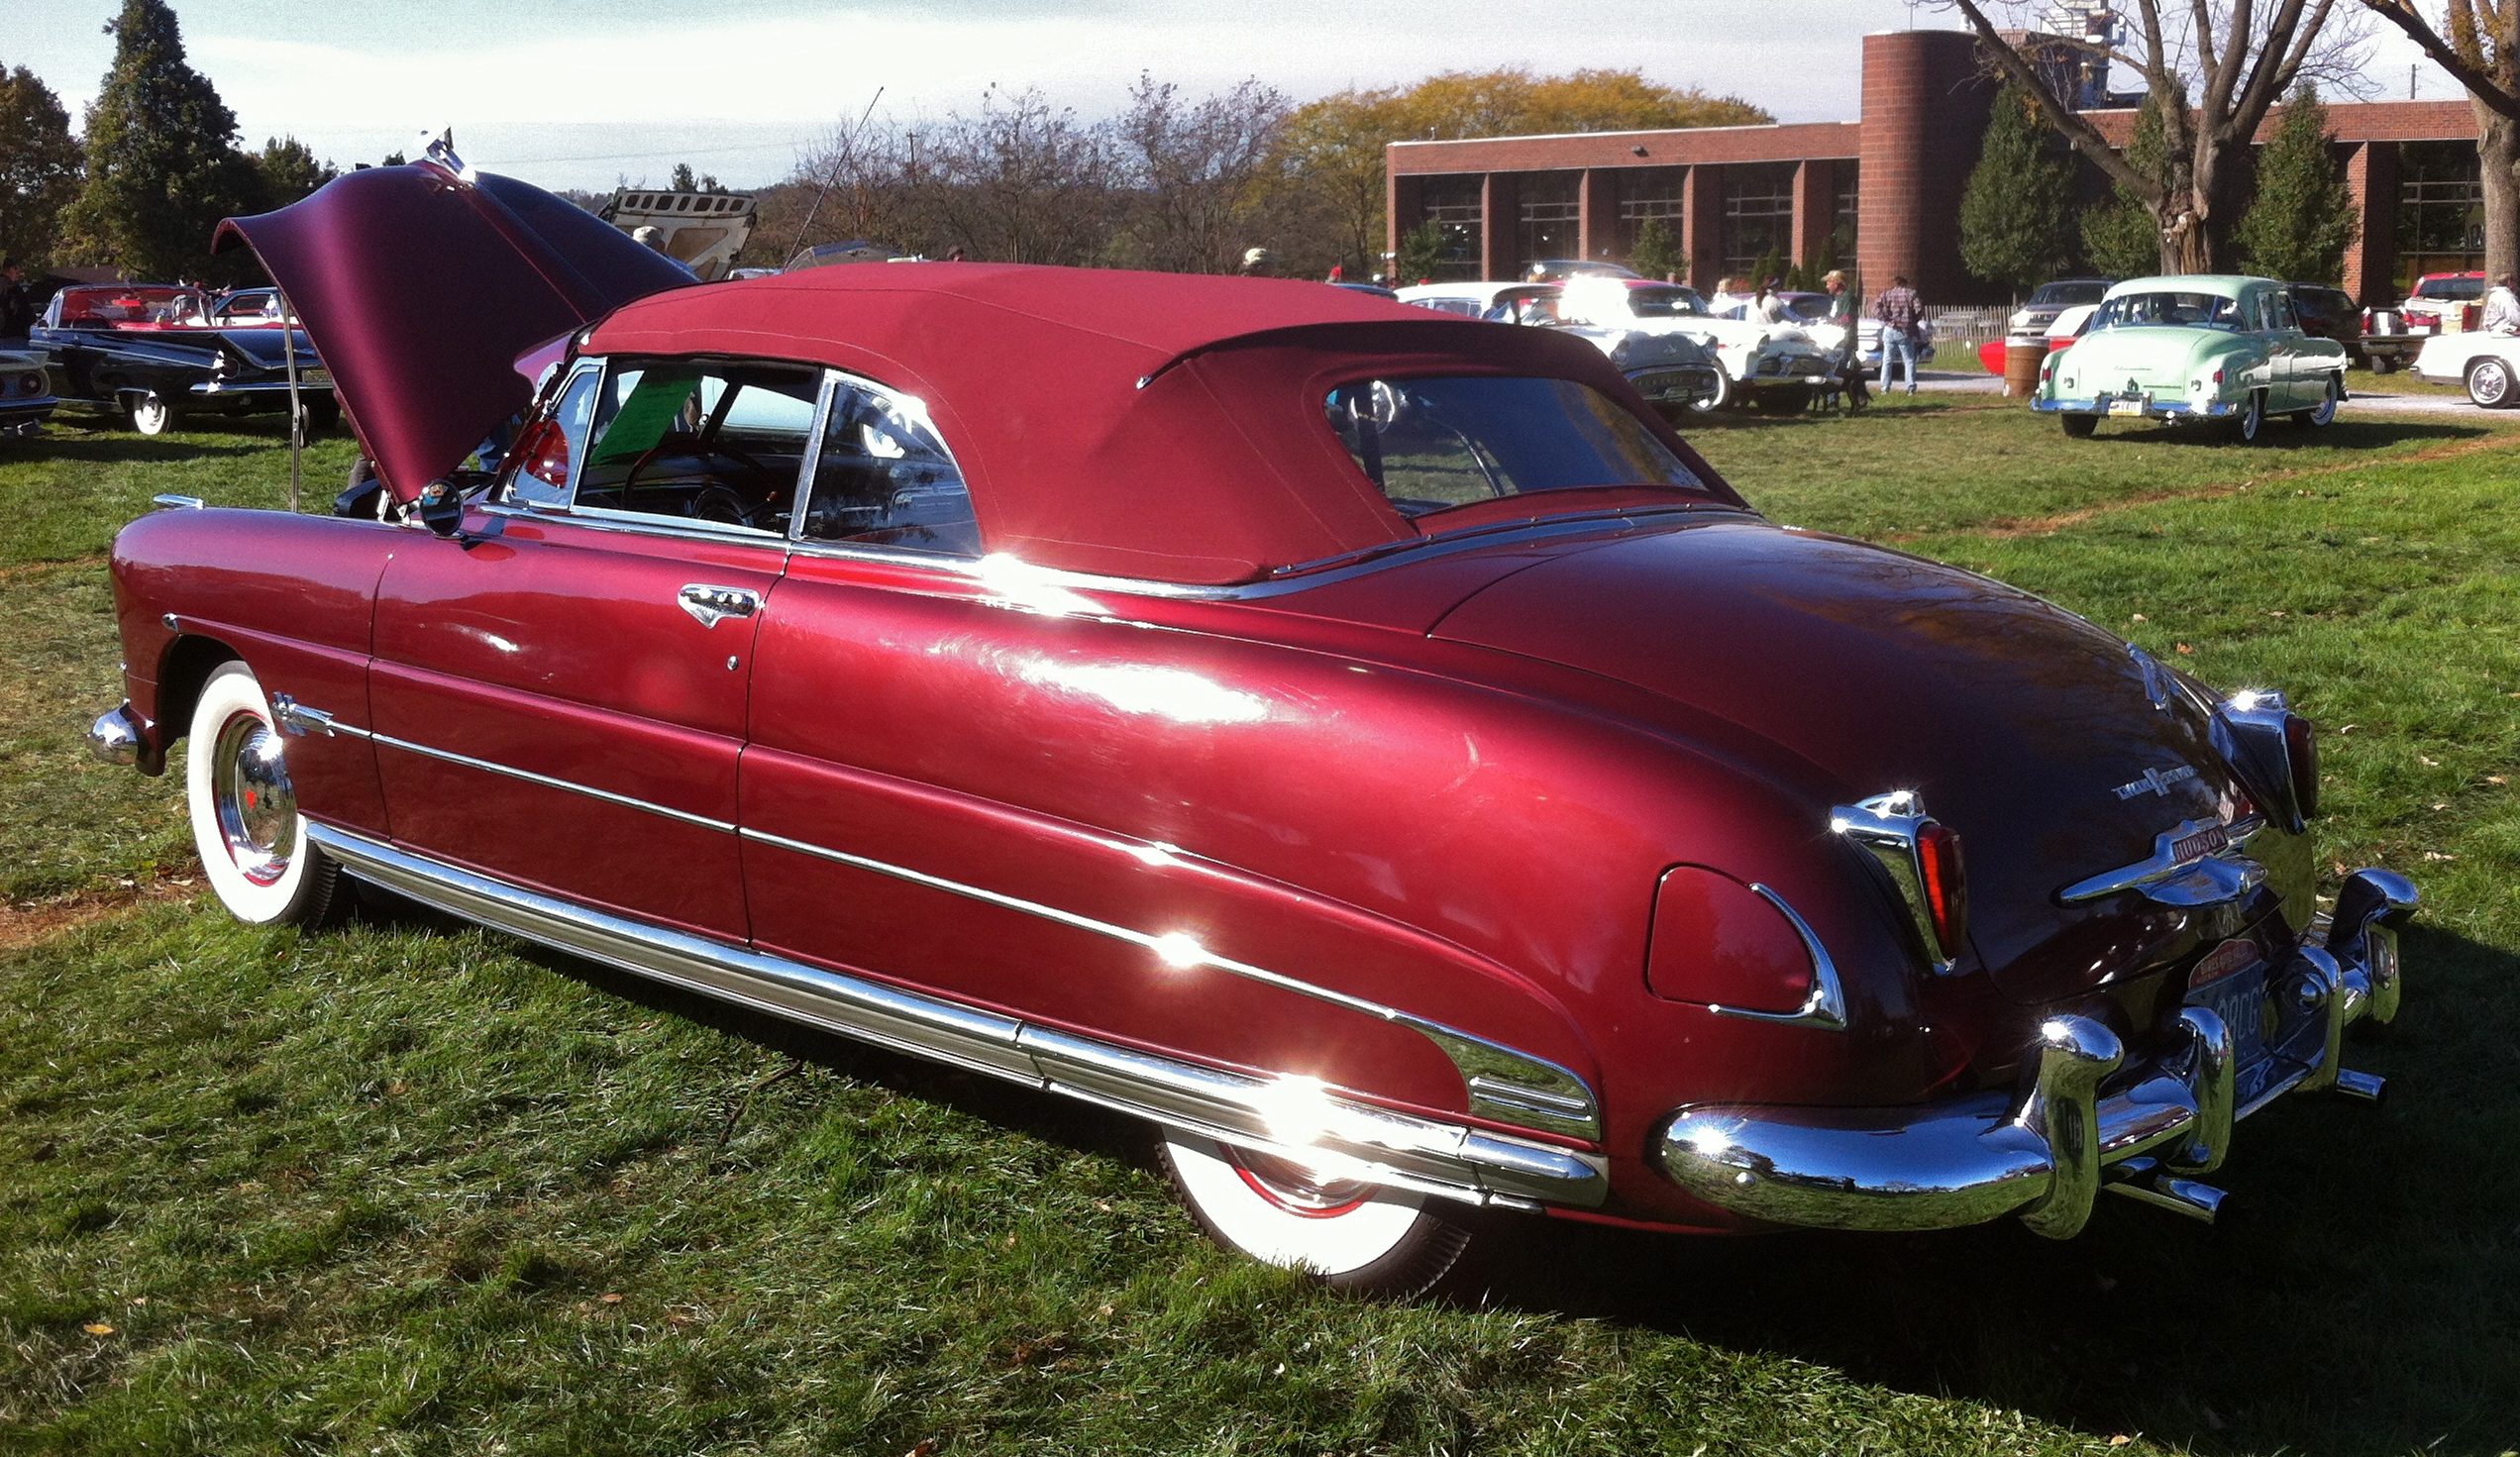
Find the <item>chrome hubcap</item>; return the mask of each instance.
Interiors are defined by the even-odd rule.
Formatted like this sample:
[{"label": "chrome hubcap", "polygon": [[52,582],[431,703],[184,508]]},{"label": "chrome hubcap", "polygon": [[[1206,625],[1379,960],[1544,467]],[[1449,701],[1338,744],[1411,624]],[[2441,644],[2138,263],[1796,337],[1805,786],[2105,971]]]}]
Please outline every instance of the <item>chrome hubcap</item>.
[{"label": "chrome hubcap", "polygon": [[250,882],[267,885],[276,882],[288,871],[299,821],[294,793],[285,769],[281,740],[264,721],[249,714],[239,714],[222,727],[212,753],[212,796],[222,837],[231,860]]},{"label": "chrome hubcap", "polygon": [[1327,1217],[1350,1210],[1365,1200],[1370,1187],[1356,1180],[1328,1179],[1290,1160],[1229,1147],[1224,1151],[1245,1184],[1263,1198],[1294,1213],[1315,1217]]}]

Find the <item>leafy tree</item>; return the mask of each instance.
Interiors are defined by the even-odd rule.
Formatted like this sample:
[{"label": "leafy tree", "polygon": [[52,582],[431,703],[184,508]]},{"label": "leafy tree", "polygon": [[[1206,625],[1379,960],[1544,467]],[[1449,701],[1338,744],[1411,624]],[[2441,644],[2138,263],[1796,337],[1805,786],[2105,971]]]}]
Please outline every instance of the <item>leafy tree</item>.
[{"label": "leafy tree", "polygon": [[1978,161],[1968,177],[1959,212],[1961,259],[1975,275],[2022,293],[2063,268],[2071,254],[2070,210],[2074,178],[2053,133],[2039,121],[2035,100],[2017,85],[2007,84],[1996,98]]},{"label": "leafy tree", "polygon": [[698,190],[698,185],[692,169],[685,160],[676,164],[669,182],[669,190],[686,192]]},{"label": "leafy tree", "polygon": [[1639,274],[1658,280],[1685,274],[1688,261],[1681,252],[1678,240],[1661,217],[1648,217],[1640,226],[1631,252],[1630,266]]},{"label": "leafy tree", "polygon": [[[2158,106],[2166,170],[2147,171],[2118,154],[2072,101],[2080,67],[2052,65],[2041,53],[2045,0],[1947,0],[1965,18],[1990,68],[2034,96],[2043,119],[2153,218],[2157,248],[2152,272],[2222,271],[2247,191],[2250,155],[2255,136],[2273,106],[2300,78],[2359,72],[2358,39],[2351,27],[2326,32],[2338,0],[2278,0],[2261,8],[2251,0],[2194,0],[2186,7],[2140,0],[2132,12],[2118,11],[2125,38],[2109,54],[2142,75],[2148,100]],[[2020,23],[2010,30],[1996,25],[1998,15]]]},{"label": "leafy tree", "polygon": [[234,269],[213,266],[208,250],[212,231],[221,217],[255,207],[259,178],[253,161],[236,149],[237,122],[208,80],[186,64],[176,18],[164,0],[128,0],[107,30],[116,38],[115,57],[86,119],[86,178],[80,194],[60,215],[64,250],[71,258],[150,277],[181,277]]},{"label": "leafy tree", "polygon": [[1439,223],[1430,219],[1402,237],[1395,261],[1395,275],[1390,281],[1396,285],[1412,284],[1431,278],[1449,251],[1450,241]]},{"label": "leafy tree", "polygon": [[[2145,198],[2122,186],[2116,189],[2112,201],[2086,211],[2081,226],[2084,252],[2096,273],[2119,278],[2146,276],[2161,270],[2162,252],[2156,216]],[[2169,168],[2159,104],[2149,98],[2140,109],[2125,156],[2126,162],[2144,176],[2164,176]]]},{"label": "leafy tree", "polygon": [[383,166],[398,166],[407,164],[407,159],[404,153],[398,150],[385,156],[379,164]]},{"label": "leafy tree", "polygon": [[319,159],[308,147],[292,137],[266,139],[265,147],[253,158],[260,173],[261,206],[265,210],[279,208],[304,198],[340,174],[330,161]]},{"label": "leafy tree", "polygon": [[29,260],[47,259],[53,251],[58,214],[76,193],[80,175],[80,150],[69,129],[68,117],[54,93],[27,67],[0,68],[0,256]]},{"label": "leafy tree", "polygon": [[2304,83],[2289,99],[2275,136],[2259,157],[2257,195],[2234,235],[2247,267],[2273,278],[2336,284],[2342,280],[2344,255],[2359,230],[2358,212],[2331,151],[2327,115],[2314,86]]}]

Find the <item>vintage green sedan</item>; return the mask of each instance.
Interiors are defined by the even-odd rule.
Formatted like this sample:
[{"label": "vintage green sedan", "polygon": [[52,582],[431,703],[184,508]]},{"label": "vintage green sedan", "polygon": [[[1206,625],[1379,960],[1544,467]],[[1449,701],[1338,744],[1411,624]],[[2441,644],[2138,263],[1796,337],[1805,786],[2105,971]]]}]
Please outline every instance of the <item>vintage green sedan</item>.
[{"label": "vintage green sedan", "polygon": [[2177,423],[2223,421],[2242,442],[2255,441],[2268,415],[2285,415],[2311,428],[2329,425],[2344,398],[2347,356],[2341,344],[2303,333],[2285,285],[2262,277],[2200,274],[2139,278],[2110,287],[2083,337],[2046,360],[2032,408],[2056,415],[2068,437],[2089,437],[2104,417]]}]

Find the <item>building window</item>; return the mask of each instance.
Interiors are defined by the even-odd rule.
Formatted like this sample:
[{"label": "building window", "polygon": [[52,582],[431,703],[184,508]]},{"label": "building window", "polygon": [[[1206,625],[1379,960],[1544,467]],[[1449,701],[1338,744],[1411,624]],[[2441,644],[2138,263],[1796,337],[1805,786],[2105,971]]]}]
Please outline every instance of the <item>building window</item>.
[{"label": "building window", "polygon": [[2410,289],[2413,279],[2425,273],[2470,271],[2482,268],[2484,251],[2480,162],[2473,144],[2451,142],[2404,143],[2400,156],[2400,196],[2397,224],[2397,253]]},{"label": "building window", "polygon": [[1539,259],[1580,259],[1579,229],[1581,173],[1572,170],[1524,174],[1514,179],[1518,205],[1518,257],[1522,265]]},{"label": "building window", "polygon": [[1444,250],[1435,267],[1435,277],[1476,279],[1483,276],[1484,219],[1481,176],[1473,175],[1439,175],[1425,177],[1420,185],[1422,221],[1434,223],[1444,238]]},{"label": "building window", "polygon": [[1721,169],[1723,196],[1723,241],[1721,255],[1726,272],[1745,276],[1756,270],[1762,260],[1791,260],[1795,163],[1734,165]]},{"label": "building window", "polygon": [[1676,248],[1685,236],[1684,205],[1687,168],[1678,166],[1625,169],[1618,174],[1621,191],[1617,229],[1617,246],[1620,257],[1632,257],[1645,221],[1659,219]]},{"label": "building window", "polygon": [[1850,159],[1838,159],[1833,162],[1835,186],[1831,232],[1828,243],[1828,253],[1834,267],[1851,270],[1857,266],[1857,221],[1859,208],[1858,163]]}]

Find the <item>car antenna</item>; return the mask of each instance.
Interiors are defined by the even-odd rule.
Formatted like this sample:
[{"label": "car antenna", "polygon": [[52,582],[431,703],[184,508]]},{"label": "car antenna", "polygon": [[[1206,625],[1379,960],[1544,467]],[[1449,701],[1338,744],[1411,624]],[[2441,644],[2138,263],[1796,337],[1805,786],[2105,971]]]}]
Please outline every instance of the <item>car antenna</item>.
[{"label": "car antenna", "polygon": [[855,127],[844,135],[840,151],[791,242],[785,259],[794,258],[831,187],[836,183],[839,168],[850,160],[858,137],[884,93],[885,87],[879,85]]}]

